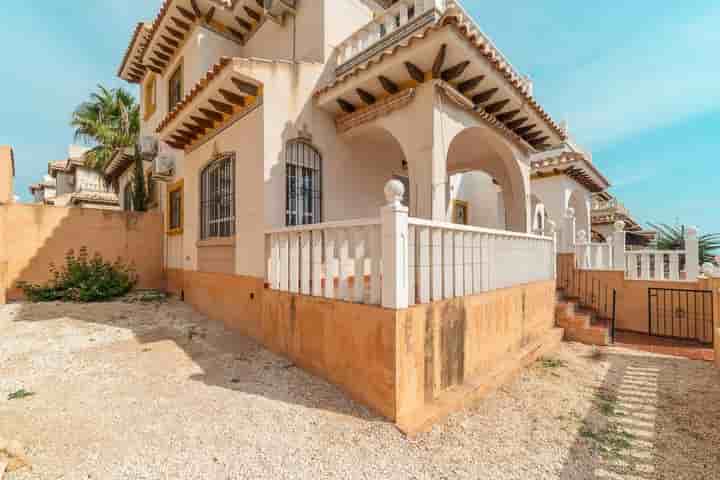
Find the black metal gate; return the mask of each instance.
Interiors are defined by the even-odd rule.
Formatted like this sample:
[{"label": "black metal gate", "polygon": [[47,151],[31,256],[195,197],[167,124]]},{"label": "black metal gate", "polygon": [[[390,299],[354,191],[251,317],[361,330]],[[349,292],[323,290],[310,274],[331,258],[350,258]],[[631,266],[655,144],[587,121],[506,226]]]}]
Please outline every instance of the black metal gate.
[{"label": "black metal gate", "polygon": [[705,344],[712,344],[714,340],[713,335],[713,304],[712,291],[654,288],[648,288],[648,310],[649,334],[656,336],[692,340]]}]

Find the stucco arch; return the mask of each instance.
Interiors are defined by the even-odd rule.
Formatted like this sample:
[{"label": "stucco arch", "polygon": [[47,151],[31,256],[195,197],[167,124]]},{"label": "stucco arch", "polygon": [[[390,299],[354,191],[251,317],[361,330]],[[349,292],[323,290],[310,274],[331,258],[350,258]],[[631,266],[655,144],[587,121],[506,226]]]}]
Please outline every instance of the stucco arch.
[{"label": "stucco arch", "polygon": [[326,157],[323,166],[323,209],[326,213],[323,217],[325,221],[337,221],[358,218],[374,217],[379,215],[379,209],[385,204],[384,187],[390,179],[408,177],[406,156],[402,145],[394,134],[383,126],[376,123],[354,129],[341,137],[331,158]]},{"label": "stucco arch", "polygon": [[448,142],[447,155],[447,168],[448,174],[467,171],[483,171],[492,177],[501,188],[505,214],[505,228],[513,231],[526,232],[528,228],[529,188],[528,176],[515,152],[494,132],[483,126],[475,126],[466,128],[459,132]]},{"label": "stucco arch", "polygon": [[583,189],[577,188],[569,195],[567,207],[574,209],[575,215],[575,226],[576,232],[584,231],[589,239],[590,237],[591,226],[590,215],[590,210],[591,206],[589,193]]},{"label": "stucco arch", "polygon": [[531,202],[532,224],[532,232],[544,232],[548,220],[551,220],[549,213],[544,204],[537,195],[531,193]]}]

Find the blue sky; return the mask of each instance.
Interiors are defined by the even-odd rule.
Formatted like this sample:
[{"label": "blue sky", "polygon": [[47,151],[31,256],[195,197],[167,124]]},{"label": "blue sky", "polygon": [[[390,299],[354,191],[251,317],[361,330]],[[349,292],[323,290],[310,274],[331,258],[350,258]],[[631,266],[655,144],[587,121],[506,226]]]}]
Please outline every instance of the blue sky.
[{"label": "blue sky", "polygon": [[[517,0],[513,2],[464,1],[465,6],[519,70],[535,80],[535,95],[557,121],[568,119],[574,139],[593,152],[594,161],[616,186],[612,189],[641,221],[696,224],[703,232],[720,232],[720,63],[716,50],[720,42],[720,4],[715,0],[596,2]],[[0,121],[0,144],[14,145],[17,165],[16,191],[27,200],[27,186],[41,177],[49,160],[64,158],[73,135],[68,123],[72,111],[99,82],[110,87],[124,84],[114,76],[136,22],[154,17],[161,0],[74,0],[70,2],[17,2],[5,14],[0,36],[0,83],[3,111]]]}]

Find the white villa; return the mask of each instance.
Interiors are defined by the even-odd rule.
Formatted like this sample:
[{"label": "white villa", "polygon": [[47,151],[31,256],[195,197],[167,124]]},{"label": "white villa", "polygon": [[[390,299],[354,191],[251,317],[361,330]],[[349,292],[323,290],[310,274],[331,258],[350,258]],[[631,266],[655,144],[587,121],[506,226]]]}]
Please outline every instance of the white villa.
[{"label": "white villa", "polygon": [[[343,387],[350,395],[411,431],[460,406],[493,378],[499,378],[555,345],[562,335],[555,327],[556,252],[574,252],[578,230],[587,238],[592,230],[593,196],[604,193],[611,184],[592,162],[592,156],[570,140],[567,129],[555,122],[536,99],[533,83],[514,67],[456,0],[164,0],[154,20],[137,25],[117,74],[141,88],[142,150],[160,194],[158,207],[165,215],[165,265],[168,288],[213,318],[220,319],[309,370]],[[127,194],[131,163],[121,151],[107,168],[122,200]]]},{"label": "white villa", "polygon": [[62,207],[67,206],[74,206],[84,208],[111,209],[118,209],[118,198],[111,185],[107,184],[102,173],[86,166],[84,154],[87,152],[87,148],[72,144],[68,149],[68,159],[53,161],[48,164],[48,174],[44,177],[42,182],[30,186],[30,191],[35,202]]}]

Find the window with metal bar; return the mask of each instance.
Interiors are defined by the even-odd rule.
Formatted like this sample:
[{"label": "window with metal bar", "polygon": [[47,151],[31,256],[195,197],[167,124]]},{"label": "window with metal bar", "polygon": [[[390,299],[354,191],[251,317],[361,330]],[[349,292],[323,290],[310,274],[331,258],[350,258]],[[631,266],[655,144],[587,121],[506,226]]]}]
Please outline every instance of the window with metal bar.
[{"label": "window with metal bar", "polygon": [[205,167],[201,174],[201,239],[232,237],[235,233],[235,154],[226,154],[220,156]]},{"label": "window with metal bar", "polygon": [[322,185],[321,166],[321,157],[318,151],[308,143],[296,140],[288,142],[286,150],[286,225],[291,226],[314,224],[321,222]]}]

